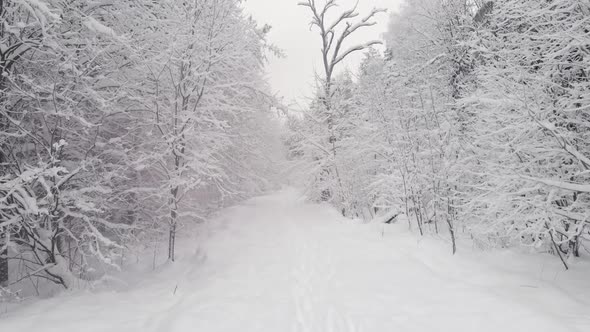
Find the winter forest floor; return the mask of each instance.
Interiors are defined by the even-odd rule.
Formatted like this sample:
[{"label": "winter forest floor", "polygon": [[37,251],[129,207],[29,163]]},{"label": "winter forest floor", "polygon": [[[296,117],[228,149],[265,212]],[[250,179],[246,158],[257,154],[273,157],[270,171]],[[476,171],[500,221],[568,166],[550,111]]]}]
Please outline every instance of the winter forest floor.
[{"label": "winter forest floor", "polygon": [[590,266],[585,262],[577,262],[569,272],[565,272],[555,257],[538,255],[531,257],[508,251],[485,253],[462,246],[457,256],[452,256],[444,240],[436,238],[420,239],[407,230],[407,225],[360,224],[341,218],[338,213],[326,206],[307,204],[296,190],[286,189],[273,195],[257,198],[225,211],[207,224],[199,239],[184,239],[179,248],[180,257],[174,265],[167,265],[123,290],[68,293],[11,310],[0,316],[0,331],[57,331],[62,332],[123,331],[127,332],[222,331],[316,332],[459,331],[590,331]]}]

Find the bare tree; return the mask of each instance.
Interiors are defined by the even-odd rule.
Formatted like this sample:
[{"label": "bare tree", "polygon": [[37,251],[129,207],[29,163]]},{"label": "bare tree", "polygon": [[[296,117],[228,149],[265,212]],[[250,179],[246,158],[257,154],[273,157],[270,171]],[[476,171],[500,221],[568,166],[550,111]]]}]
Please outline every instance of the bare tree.
[{"label": "bare tree", "polygon": [[[298,5],[309,8],[312,14],[311,28],[316,27],[319,31],[322,42],[321,48],[324,71],[324,80],[322,84],[319,100],[323,107],[321,119],[326,123],[329,137],[328,147],[324,150],[328,158],[333,159],[332,166],[322,170],[323,174],[333,174],[336,178],[341,197],[344,191],[337,164],[335,160],[337,156],[337,132],[338,127],[335,123],[334,96],[335,92],[333,79],[336,67],[351,54],[368,49],[374,45],[383,44],[378,40],[372,40],[367,42],[346,47],[346,43],[354,33],[364,28],[373,26],[377,23],[373,20],[377,14],[387,11],[383,9],[374,8],[366,16],[359,18],[360,14],[357,10],[358,2],[353,8],[345,10],[336,15],[335,19],[329,19],[332,10],[339,6],[336,0],[329,0],[320,5],[314,0],[308,0],[303,2],[299,2]],[[331,191],[322,193],[322,199],[326,200],[333,196]],[[346,214],[346,210],[342,207],[342,213]]]},{"label": "bare tree", "polygon": [[[383,44],[378,40],[374,40],[361,44],[354,45],[347,48],[343,48],[344,43],[353,34],[361,28],[374,26],[376,23],[373,19],[379,13],[386,12],[386,10],[375,8],[364,18],[355,20],[359,15],[357,8],[358,3],[353,8],[343,11],[333,22],[329,22],[327,17],[329,10],[338,6],[336,0],[329,0],[322,6],[318,7],[315,0],[308,0],[298,4],[301,6],[308,7],[312,13],[311,27],[318,27],[322,41],[322,58],[324,67],[325,81],[325,97],[329,96],[334,71],[336,66],[352,53],[364,50],[374,45]],[[341,29],[342,25],[345,28]]]}]

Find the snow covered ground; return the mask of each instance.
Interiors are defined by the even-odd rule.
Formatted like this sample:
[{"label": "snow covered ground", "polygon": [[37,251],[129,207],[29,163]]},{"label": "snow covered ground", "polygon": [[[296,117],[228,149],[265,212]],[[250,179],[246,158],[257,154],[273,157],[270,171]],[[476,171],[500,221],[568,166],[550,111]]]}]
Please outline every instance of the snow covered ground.
[{"label": "snow covered ground", "polygon": [[197,239],[183,241],[178,262],[162,269],[125,290],[93,293],[79,292],[37,302],[0,316],[0,331],[42,331],[77,332],[81,331],[170,332],[180,331],[227,332],[297,332],[488,331],[590,331],[590,266],[577,262],[569,272],[565,272],[556,258],[548,256],[523,257],[511,252],[480,253],[463,247],[457,256],[452,256],[447,245],[439,239],[420,239],[406,230],[407,225],[357,224],[343,219],[333,210],[325,206],[305,204],[296,190],[286,189],[276,194],[255,199],[225,211],[207,225],[207,231]]}]

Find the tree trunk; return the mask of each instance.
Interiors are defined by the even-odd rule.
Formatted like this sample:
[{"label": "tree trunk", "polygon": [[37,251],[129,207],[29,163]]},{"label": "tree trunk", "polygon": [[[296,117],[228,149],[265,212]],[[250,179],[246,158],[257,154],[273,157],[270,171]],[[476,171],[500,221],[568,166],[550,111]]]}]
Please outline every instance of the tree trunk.
[{"label": "tree trunk", "polygon": [[175,242],[177,225],[178,207],[178,203],[177,199],[178,195],[178,187],[171,190],[170,206],[171,208],[170,216],[171,220],[170,221],[169,237],[168,250],[168,259],[173,262],[175,261]]},{"label": "tree trunk", "polygon": [[[8,257],[7,259],[8,252],[6,244],[4,243],[5,239],[5,236],[3,232],[0,236],[0,287],[7,287],[8,285],[8,276],[9,278],[8,271],[9,273],[8,266]],[[5,249],[1,249],[3,247]]]},{"label": "tree trunk", "polygon": [[177,225],[175,220],[170,225],[169,235],[169,239],[168,256],[169,260],[173,262],[175,261],[175,243],[176,229]]},{"label": "tree trunk", "polygon": [[[7,244],[8,238],[6,233],[9,229],[3,229],[6,227],[2,227],[3,220],[0,220],[0,287],[7,287],[8,285],[9,270],[8,265],[8,242]],[[4,154],[2,151],[2,147],[0,147],[0,168],[4,168],[5,159]],[[4,172],[0,171],[0,175],[4,175]]]},{"label": "tree trunk", "polygon": [[178,216],[178,186],[170,191],[170,231],[168,235],[168,259],[174,263],[174,248],[176,244],[176,228]]},{"label": "tree trunk", "polygon": [[456,240],[454,228],[451,215],[451,207],[450,200],[451,199],[447,198],[447,218],[446,220],[448,225],[451,238],[452,242],[452,249],[453,255],[456,254],[456,249],[457,251],[456,244]]},{"label": "tree trunk", "polygon": [[423,228],[422,227],[421,216],[418,204],[417,204],[415,199],[413,195],[412,197],[412,200],[413,204],[414,212],[418,228],[419,228],[420,235],[423,236],[424,234]]},{"label": "tree trunk", "polygon": [[403,186],[404,190],[404,196],[405,210],[406,216],[408,223],[409,229],[412,230],[411,221],[409,212],[408,201],[408,195],[406,182],[405,175],[402,173]]}]

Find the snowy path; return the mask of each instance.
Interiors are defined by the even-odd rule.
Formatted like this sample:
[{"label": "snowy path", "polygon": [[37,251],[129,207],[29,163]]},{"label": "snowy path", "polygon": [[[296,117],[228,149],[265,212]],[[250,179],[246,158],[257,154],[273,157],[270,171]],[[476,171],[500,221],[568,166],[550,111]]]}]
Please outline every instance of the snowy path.
[{"label": "snowy path", "polygon": [[[303,203],[295,191],[286,190],[277,194],[252,200],[241,206],[230,209],[209,225],[210,233],[205,243],[206,253],[195,252],[196,242],[184,245],[185,252],[178,263],[125,291],[75,294],[42,301],[0,317],[0,331],[27,331],[91,332],[95,331],[164,332],[187,331],[218,332],[298,332],[479,331],[590,331],[590,285],[581,272],[561,273],[558,262],[549,257],[527,266],[501,269],[502,263],[518,259],[518,255],[499,253],[492,257],[474,253],[452,257],[438,240],[417,241],[402,225],[359,225],[343,220],[333,211],[325,207]],[[555,279],[572,286],[566,289],[555,287]],[[536,269],[528,275],[521,271]]]}]

